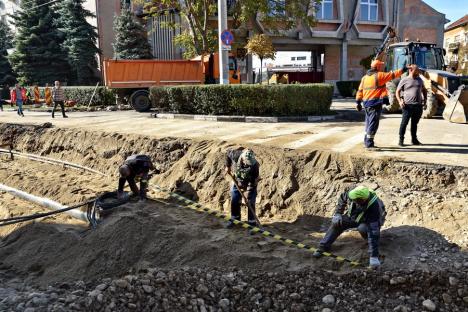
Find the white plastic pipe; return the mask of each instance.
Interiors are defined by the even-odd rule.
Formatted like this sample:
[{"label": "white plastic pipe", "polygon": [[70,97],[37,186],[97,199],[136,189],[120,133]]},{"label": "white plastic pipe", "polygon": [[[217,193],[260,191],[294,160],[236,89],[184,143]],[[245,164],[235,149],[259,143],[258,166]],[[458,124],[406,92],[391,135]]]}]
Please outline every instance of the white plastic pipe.
[{"label": "white plastic pipe", "polygon": [[[46,208],[50,210],[58,210],[63,209],[69,207],[49,199],[36,196],[14,188],[8,186],[0,183],[0,191],[4,191],[15,196],[27,201],[31,202]],[[80,220],[85,222],[89,222],[88,221],[86,213],[78,209],[75,209],[64,212],[72,217]]]}]

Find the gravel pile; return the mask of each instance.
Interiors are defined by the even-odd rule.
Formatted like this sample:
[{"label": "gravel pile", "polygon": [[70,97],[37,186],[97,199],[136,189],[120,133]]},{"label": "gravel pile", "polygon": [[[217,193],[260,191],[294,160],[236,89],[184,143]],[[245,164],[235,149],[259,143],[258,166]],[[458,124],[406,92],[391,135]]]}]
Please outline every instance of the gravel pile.
[{"label": "gravel pile", "polygon": [[322,312],[339,311],[445,311],[449,312],[468,311],[468,271],[449,272],[400,271],[392,272],[356,271],[343,275],[338,275],[321,271],[277,272],[251,272],[235,270],[184,268],[179,270],[168,270],[150,269],[116,279],[104,278],[92,283],[79,282],[56,284],[45,289],[31,287],[14,281],[2,283],[7,288],[0,288],[0,298],[4,298],[0,303],[1,311],[178,311],[318,311]]}]

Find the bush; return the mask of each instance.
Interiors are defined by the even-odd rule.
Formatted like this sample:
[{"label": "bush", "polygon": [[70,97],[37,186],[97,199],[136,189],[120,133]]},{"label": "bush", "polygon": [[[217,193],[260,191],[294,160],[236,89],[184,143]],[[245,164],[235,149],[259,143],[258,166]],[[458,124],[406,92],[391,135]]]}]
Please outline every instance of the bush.
[{"label": "bush", "polygon": [[360,83],[360,81],[337,81],[336,84],[338,90],[341,96],[346,97],[354,97],[359,87]]},{"label": "bush", "polygon": [[151,95],[153,106],[174,113],[224,115],[276,116],[322,115],[329,113],[333,92],[333,86],[326,84],[297,84],[293,85],[211,85],[191,86],[151,87]]}]

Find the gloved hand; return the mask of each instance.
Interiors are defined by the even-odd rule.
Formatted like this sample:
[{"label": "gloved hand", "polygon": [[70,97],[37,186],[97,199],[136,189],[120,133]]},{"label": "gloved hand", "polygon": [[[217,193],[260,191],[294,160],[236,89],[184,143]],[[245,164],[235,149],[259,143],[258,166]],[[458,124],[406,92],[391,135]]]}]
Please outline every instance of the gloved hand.
[{"label": "gloved hand", "polygon": [[380,267],[381,264],[378,258],[379,257],[370,257],[369,260],[369,266],[370,268],[375,269],[379,267]]},{"label": "gloved hand", "polygon": [[362,102],[363,101],[359,100],[357,101],[356,102],[356,107],[357,111],[362,111]]},{"label": "gloved hand", "polygon": [[337,225],[342,225],[342,215],[340,214],[335,214],[332,218],[332,224]]}]

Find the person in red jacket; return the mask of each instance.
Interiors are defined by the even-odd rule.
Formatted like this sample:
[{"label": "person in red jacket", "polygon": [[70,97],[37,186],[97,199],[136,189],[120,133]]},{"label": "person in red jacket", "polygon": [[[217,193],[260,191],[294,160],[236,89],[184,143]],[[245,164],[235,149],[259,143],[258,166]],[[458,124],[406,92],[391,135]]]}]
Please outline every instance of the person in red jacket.
[{"label": "person in red jacket", "polygon": [[23,102],[25,98],[26,100],[26,91],[25,89],[20,87],[19,84],[16,84],[14,89],[12,89],[11,94],[11,103],[15,103],[18,107],[17,112],[18,115],[24,117],[23,108]]}]

